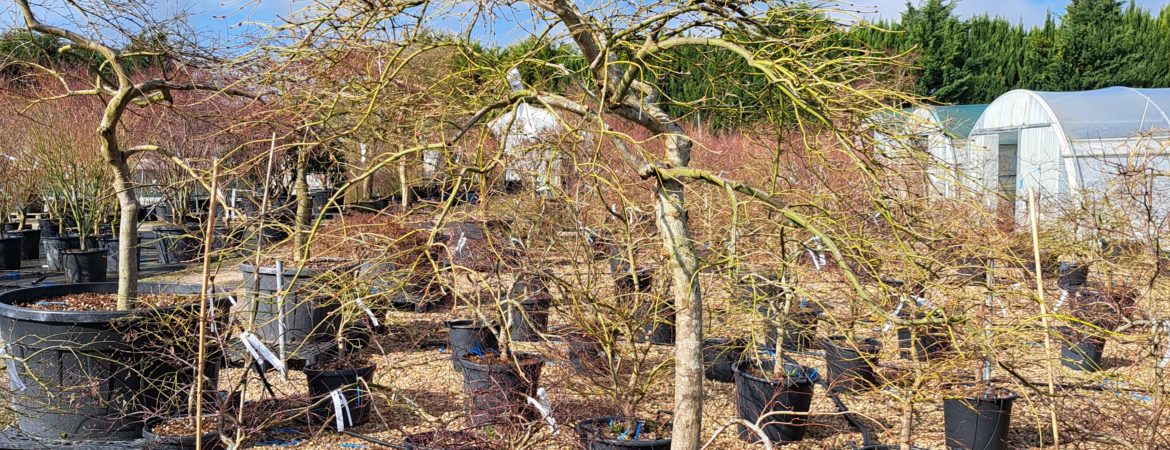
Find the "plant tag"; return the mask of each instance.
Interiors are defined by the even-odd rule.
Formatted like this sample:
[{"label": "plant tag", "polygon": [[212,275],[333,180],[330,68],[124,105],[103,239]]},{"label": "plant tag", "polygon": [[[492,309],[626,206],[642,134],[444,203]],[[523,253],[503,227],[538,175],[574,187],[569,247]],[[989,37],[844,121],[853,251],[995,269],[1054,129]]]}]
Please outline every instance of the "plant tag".
[{"label": "plant tag", "polygon": [[[899,296],[899,301],[892,313],[895,317],[899,315],[906,302],[905,296]],[[887,321],[883,328],[883,333],[889,332],[893,325],[891,321]]]},{"label": "plant tag", "polygon": [[376,327],[381,326],[377,318],[375,313],[365,304],[361,298],[359,298],[354,301],[366,314],[370,318],[372,325]]},{"label": "plant tag", "polygon": [[21,379],[17,370],[16,360],[7,354],[6,350],[0,347],[0,356],[6,359],[6,369],[8,373],[11,388],[15,391],[23,391],[27,389],[27,387]]},{"label": "plant tag", "polygon": [[257,336],[250,332],[244,331],[239,336],[244,345],[246,350],[257,360],[262,360],[266,361],[284,375],[287,373],[287,368],[283,361],[264,344]]},{"label": "plant tag", "polygon": [[215,302],[214,298],[212,294],[212,289],[209,288],[207,292],[208,306],[208,310],[209,326],[212,333],[217,333],[216,323],[215,316]]},{"label": "plant tag", "polygon": [[814,270],[820,271],[823,264],[822,260],[818,258],[817,254],[812,249],[808,249],[807,251],[814,266]]},{"label": "plant tag", "polygon": [[1053,308],[1053,313],[1057,312],[1061,307],[1067,299],[1068,295],[1068,291],[1062,289],[1060,297],[1057,300]]},{"label": "plant tag", "polygon": [[536,394],[539,399],[527,396],[527,402],[533,406],[540,413],[542,417],[549,425],[550,432],[555,436],[559,434],[555,419],[551,414],[551,407],[548,400],[547,391],[543,387],[538,389]]},{"label": "plant tag", "polygon": [[453,252],[457,254],[461,253],[467,241],[465,233],[461,231],[459,239],[457,241],[456,246]]},{"label": "plant tag", "polygon": [[336,427],[338,431],[344,431],[347,422],[352,425],[353,422],[347,400],[340,388],[329,392],[333,403]]}]

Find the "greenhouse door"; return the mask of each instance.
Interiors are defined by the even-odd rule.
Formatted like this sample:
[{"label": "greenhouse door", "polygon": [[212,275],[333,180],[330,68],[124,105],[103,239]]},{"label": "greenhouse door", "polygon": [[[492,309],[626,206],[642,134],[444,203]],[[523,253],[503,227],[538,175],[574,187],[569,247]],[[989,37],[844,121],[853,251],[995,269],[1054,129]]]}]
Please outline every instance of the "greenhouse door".
[{"label": "greenhouse door", "polygon": [[1014,226],[1016,216],[1018,169],[1018,133],[1006,133],[1000,135],[997,154],[998,162],[997,166],[998,192],[1000,198],[997,203],[997,216],[1002,227],[1009,230]]}]

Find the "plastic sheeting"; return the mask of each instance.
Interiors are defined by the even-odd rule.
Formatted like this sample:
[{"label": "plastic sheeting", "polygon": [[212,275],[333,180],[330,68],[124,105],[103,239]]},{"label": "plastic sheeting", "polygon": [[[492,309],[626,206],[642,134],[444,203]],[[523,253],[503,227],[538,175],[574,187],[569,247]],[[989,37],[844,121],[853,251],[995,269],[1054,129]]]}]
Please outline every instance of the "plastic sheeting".
[{"label": "plastic sheeting", "polygon": [[[560,159],[555,147],[546,141],[546,137],[562,130],[557,116],[547,110],[521,102],[515,108],[492,121],[489,125],[492,135],[501,143],[508,160],[505,171],[505,180],[514,182],[531,180],[539,192],[547,192],[560,186]],[[512,69],[508,75],[508,81],[514,92],[523,89],[517,69]]]}]

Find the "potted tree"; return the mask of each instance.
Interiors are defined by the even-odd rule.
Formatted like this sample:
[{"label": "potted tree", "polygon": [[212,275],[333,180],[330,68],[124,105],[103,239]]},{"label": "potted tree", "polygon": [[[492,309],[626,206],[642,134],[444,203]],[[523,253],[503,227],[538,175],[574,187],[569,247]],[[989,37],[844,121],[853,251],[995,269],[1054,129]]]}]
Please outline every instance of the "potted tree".
[{"label": "potted tree", "polygon": [[99,245],[99,238],[105,219],[109,217],[113,210],[113,200],[110,181],[104,168],[96,165],[86,166],[71,164],[67,171],[66,182],[69,186],[65,199],[67,215],[77,227],[79,249],[66,249],[62,254],[62,264],[67,281],[76,283],[87,282],[102,282],[106,280],[107,268],[107,249]]}]

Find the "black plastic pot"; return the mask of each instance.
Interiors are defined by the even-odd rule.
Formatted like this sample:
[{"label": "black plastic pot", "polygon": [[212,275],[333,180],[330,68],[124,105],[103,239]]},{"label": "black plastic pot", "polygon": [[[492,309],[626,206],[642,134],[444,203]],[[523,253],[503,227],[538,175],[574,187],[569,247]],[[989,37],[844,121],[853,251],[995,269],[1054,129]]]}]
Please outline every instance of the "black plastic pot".
[{"label": "black plastic pot", "polygon": [[471,353],[485,354],[499,352],[499,346],[498,341],[490,326],[470,320],[451,320],[445,322],[449,333],[449,343],[448,348],[453,366],[457,372],[462,370],[460,359],[462,355]]},{"label": "black plastic pot", "polygon": [[1101,337],[1078,332],[1069,327],[1062,327],[1060,330],[1062,335],[1061,364],[1065,367],[1075,370],[1092,372],[1100,371],[1105,344],[1105,340]]},{"label": "black plastic pot", "polygon": [[539,341],[542,333],[548,332],[548,314],[552,298],[542,280],[534,276],[521,276],[513,285],[504,304],[504,308],[508,323],[509,336],[513,341],[524,342],[532,342]]},{"label": "black plastic pot", "polygon": [[5,270],[19,270],[21,267],[21,263],[23,251],[23,236],[19,234],[14,235],[5,233],[0,239],[0,269]]},{"label": "black plastic pot", "polygon": [[373,397],[369,391],[369,384],[372,380],[377,365],[371,364],[367,366],[349,369],[335,370],[317,370],[311,367],[307,367],[303,370],[306,376],[310,395],[314,405],[325,405],[314,408],[313,412],[315,417],[323,420],[325,425],[332,428],[336,427],[335,410],[329,393],[340,388],[346,399],[349,412],[346,422],[346,427],[357,426],[364,424],[368,421],[370,406],[373,401]]},{"label": "black plastic pot", "polygon": [[38,228],[40,231],[42,237],[56,237],[60,235],[59,221],[50,219],[38,219]]},{"label": "black plastic pot", "polygon": [[[101,239],[100,246],[108,251],[107,256],[107,270],[111,272],[117,272],[119,265],[119,250],[120,240],[116,237],[106,237]],[[134,248],[135,258],[141,262],[141,235],[137,240],[138,244]]]},{"label": "black plastic pot", "polygon": [[766,345],[768,349],[775,350],[780,334],[776,326],[778,322],[781,327],[784,339],[781,345],[783,349],[794,351],[807,351],[815,348],[815,335],[821,309],[816,305],[810,302],[803,305],[791,304],[789,313],[785,318],[780,318],[782,313],[772,312],[770,307],[766,305],[759,306],[759,310],[769,318],[766,333]]},{"label": "black plastic pot", "polygon": [[951,450],[1004,450],[1008,448],[1005,439],[1009,430],[1012,405],[1017,396],[1009,391],[1003,391],[1000,395],[992,394],[972,398],[958,399],[947,399],[943,402],[946,447]]},{"label": "black plastic pot", "polygon": [[655,439],[651,440],[634,438],[626,439],[617,439],[611,436],[610,430],[614,423],[633,422],[629,419],[616,417],[600,417],[583,420],[575,426],[583,448],[587,450],[669,450],[671,446],[671,439]]},{"label": "black plastic pot", "polygon": [[950,339],[945,328],[934,326],[918,326],[912,334],[910,328],[902,327],[897,329],[899,355],[903,358],[910,358],[915,356],[918,361],[927,362],[945,355],[950,349]]},{"label": "black plastic pot", "polygon": [[1061,289],[1068,290],[1085,286],[1089,275],[1090,267],[1088,264],[1065,262],[1060,262],[1058,269],[1058,285]]},{"label": "black plastic pot", "polygon": [[66,282],[73,283],[95,283],[107,281],[107,258],[108,250],[102,249],[85,250],[76,249],[62,251],[62,262]]},{"label": "black plastic pot", "polygon": [[177,264],[197,258],[200,252],[200,240],[194,235],[192,231],[182,227],[156,227],[152,230],[157,234],[155,245],[158,256],[159,264]]},{"label": "black plastic pot", "polygon": [[540,417],[538,411],[528,403],[528,397],[535,398],[544,361],[538,354],[514,353],[515,360],[502,364],[481,364],[468,359],[469,353],[460,359],[464,381],[465,407],[471,425],[477,427],[491,425],[505,425],[529,422]]},{"label": "black plastic pot", "polygon": [[76,236],[46,236],[41,239],[46,265],[49,271],[56,272],[60,272],[64,270],[62,254],[64,250],[80,248],[80,239]]},{"label": "black plastic pot", "polygon": [[[806,367],[784,364],[787,375],[783,380],[766,379],[753,374],[749,368],[753,368],[752,362],[745,361],[736,367],[735,376],[737,417],[752,423],[759,423],[761,417],[767,416],[761,424],[761,428],[768,438],[775,444],[802,440],[807,430],[805,426],[807,414],[784,414],[787,413],[807,413],[810,408],[816,379],[811,378],[812,369]],[[740,439],[751,443],[759,442],[759,436],[743,425],[738,425]],[[774,361],[767,360],[762,362],[759,368],[762,372],[770,374],[774,366]]]},{"label": "black plastic pot", "polygon": [[[139,406],[144,384],[138,365],[154,356],[140,353],[128,333],[144,329],[161,322],[159,316],[197,310],[198,304],[157,310],[84,312],[50,311],[25,308],[20,306],[79,293],[117,293],[117,283],[91,283],[34,287],[0,293],[0,338],[5,342],[7,353],[17,361],[14,378],[21,380],[26,388],[13,390],[11,407],[18,430],[31,437],[43,439],[94,440],[115,440],[136,439],[141,436],[143,424]],[[198,285],[170,285],[143,283],[138,286],[141,293],[172,293],[195,294],[201,290]]]},{"label": "black plastic pot", "polygon": [[635,336],[638,342],[649,342],[656,345],[673,345],[675,341],[674,310],[665,301],[657,302],[651,300],[652,304],[644,304],[639,313],[643,323],[642,328]]},{"label": "black plastic pot", "polygon": [[[241,264],[240,269],[243,274],[243,286],[249,293],[245,310],[255,314],[256,335],[266,342],[278,342],[283,334],[286,344],[297,344],[317,336],[328,335],[337,330],[340,318],[337,314],[332,314],[338,307],[337,303],[324,300],[319,302],[310,297],[310,290],[321,286],[315,286],[317,280],[331,271],[346,272],[348,267],[320,268],[305,268],[298,270],[294,264],[284,268],[283,274],[279,274],[274,266],[260,266],[258,284],[256,278],[257,270],[250,264]],[[282,308],[284,323],[280,323]],[[281,291],[277,291],[278,284],[282,287]],[[279,284],[278,276],[284,278]],[[283,296],[277,295],[283,291]],[[253,291],[254,284],[257,290]]]},{"label": "black plastic pot", "polygon": [[570,365],[580,374],[586,375],[595,374],[601,371],[606,365],[606,357],[602,344],[595,339],[591,337],[583,335],[569,335],[564,338],[567,343],[567,355]]},{"label": "black plastic pot", "polygon": [[40,239],[41,235],[41,231],[37,229],[25,229],[20,231],[14,231],[6,234],[17,235],[22,237],[22,258],[26,260],[34,260],[40,258],[40,250],[41,244]]},{"label": "black plastic pot", "polygon": [[[153,427],[164,422],[160,419],[155,419],[147,422],[142,432],[142,436],[145,440],[145,448],[149,450],[193,450],[197,448],[197,438],[194,434],[181,436],[161,436],[157,435],[152,432]],[[201,448],[212,450],[220,450],[226,448],[220,436],[219,430],[214,430],[206,431],[201,435]]]},{"label": "black plastic pot", "polygon": [[703,340],[704,375],[706,379],[719,382],[730,383],[734,381],[734,370],[745,348],[745,344],[741,341],[734,341],[723,337]]},{"label": "black plastic pot", "polygon": [[830,391],[837,392],[853,392],[871,389],[877,385],[876,368],[878,361],[878,354],[882,346],[879,341],[872,339],[866,339],[859,342],[850,342],[845,336],[832,336],[822,341],[828,372],[828,379]]}]

